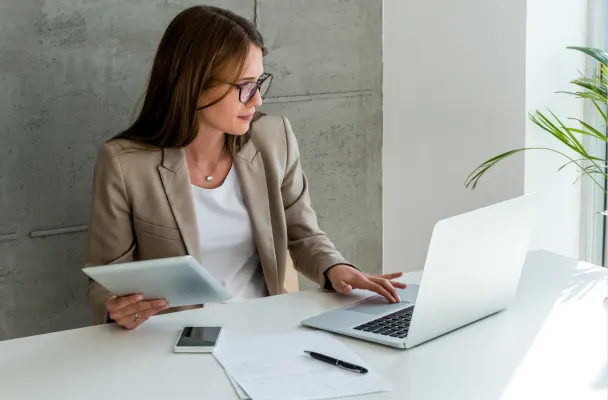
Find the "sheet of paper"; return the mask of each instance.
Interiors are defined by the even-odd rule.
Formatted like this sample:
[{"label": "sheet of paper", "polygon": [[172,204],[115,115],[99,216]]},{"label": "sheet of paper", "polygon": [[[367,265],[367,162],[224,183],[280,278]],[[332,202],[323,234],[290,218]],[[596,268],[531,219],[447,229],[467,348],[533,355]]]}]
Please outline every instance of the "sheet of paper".
[{"label": "sheet of paper", "polygon": [[251,400],[251,399],[247,394],[234,379],[232,376],[227,373],[227,376],[234,388],[237,394],[241,400]]},{"label": "sheet of paper", "polygon": [[[330,334],[322,331],[312,331],[265,335],[253,335],[249,333],[241,333],[225,329],[213,355],[223,367],[230,378],[234,380],[242,389],[253,400],[317,400],[387,391],[391,390],[390,383],[381,377],[343,343]],[[303,352],[307,350],[314,351],[365,367],[370,371],[366,374],[361,374],[341,369],[314,359]]]}]

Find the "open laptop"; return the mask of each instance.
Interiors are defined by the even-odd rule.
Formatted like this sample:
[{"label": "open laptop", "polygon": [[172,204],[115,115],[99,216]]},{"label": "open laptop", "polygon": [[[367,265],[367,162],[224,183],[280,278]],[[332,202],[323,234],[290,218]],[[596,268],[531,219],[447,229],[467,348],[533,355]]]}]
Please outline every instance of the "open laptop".
[{"label": "open laptop", "polygon": [[402,302],[392,304],[382,297],[375,295],[357,303],[324,313],[302,321],[303,325],[399,348],[410,348],[505,309],[514,298],[537,217],[537,194],[529,194],[439,221],[434,227],[420,285],[410,285],[405,289],[397,289]]}]

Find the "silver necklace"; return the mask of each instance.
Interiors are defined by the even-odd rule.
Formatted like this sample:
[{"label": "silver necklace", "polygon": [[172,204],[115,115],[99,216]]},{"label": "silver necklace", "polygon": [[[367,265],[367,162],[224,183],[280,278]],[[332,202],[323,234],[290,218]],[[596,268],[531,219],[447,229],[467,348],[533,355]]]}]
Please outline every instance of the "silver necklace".
[{"label": "silver necklace", "polygon": [[[220,153],[213,169],[210,174],[206,174],[200,167],[193,162],[194,161],[188,160],[188,161],[204,175],[207,182],[212,182],[214,178],[213,175],[222,156],[225,148],[223,147],[221,152]],[[188,156],[187,159],[189,158]]]}]

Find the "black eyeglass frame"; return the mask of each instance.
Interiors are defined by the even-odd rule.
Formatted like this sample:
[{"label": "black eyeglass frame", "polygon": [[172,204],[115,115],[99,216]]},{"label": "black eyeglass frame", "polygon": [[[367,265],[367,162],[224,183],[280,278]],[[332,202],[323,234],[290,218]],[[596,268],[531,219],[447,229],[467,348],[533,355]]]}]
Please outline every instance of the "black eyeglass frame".
[{"label": "black eyeglass frame", "polygon": [[[216,81],[216,82],[229,85],[238,89],[239,89],[239,101],[244,104],[248,103],[255,95],[255,94],[259,89],[262,99],[268,92],[272,83],[273,75],[269,73],[264,73],[255,82],[250,81],[239,84],[230,82]],[[218,99],[210,104],[203,106],[197,108],[197,110],[201,110],[209,107],[217,103]],[[263,93],[261,92],[262,85],[268,80],[270,80]],[[249,97],[245,91],[248,85],[252,85],[252,84],[256,86],[250,88]]]},{"label": "black eyeglass frame", "polygon": [[[239,89],[239,101],[244,104],[248,103],[255,95],[258,90],[263,99],[268,92],[272,83],[273,75],[269,73],[265,73],[260,76],[257,81],[253,82],[252,81],[244,82],[239,84],[227,82],[221,82],[229,85]],[[262,85],[268,80],[269,80],[267,86],[262,94]]]}]

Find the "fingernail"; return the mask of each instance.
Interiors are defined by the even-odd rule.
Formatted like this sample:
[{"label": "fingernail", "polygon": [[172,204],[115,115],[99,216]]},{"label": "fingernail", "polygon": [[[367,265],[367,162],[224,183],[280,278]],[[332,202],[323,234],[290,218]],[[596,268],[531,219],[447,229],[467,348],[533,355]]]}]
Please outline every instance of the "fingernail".
[{"label": "fingernail", "polygon": [[138,295],[137,297],[136,295],[136,301],[141,301],[143,300],[143,296],[142,295]]}]

